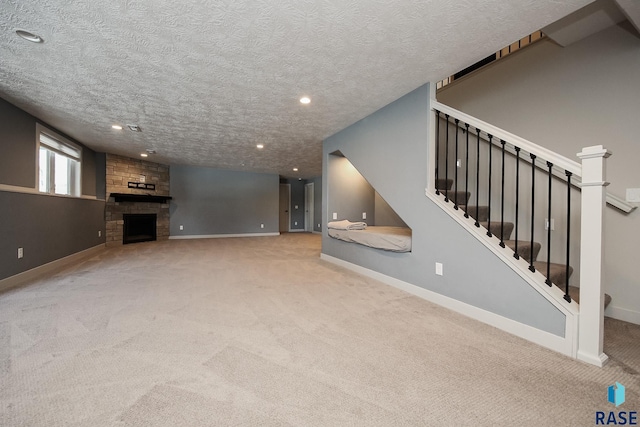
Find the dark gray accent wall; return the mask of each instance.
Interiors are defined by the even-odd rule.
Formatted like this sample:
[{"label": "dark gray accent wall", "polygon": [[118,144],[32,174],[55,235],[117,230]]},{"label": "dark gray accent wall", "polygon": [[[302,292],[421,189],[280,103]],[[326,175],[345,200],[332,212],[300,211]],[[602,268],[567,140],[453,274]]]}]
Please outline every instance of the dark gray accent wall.
[{"label": "dark gray accent wall", "polygon": [[314,184],[314,219],[313,230],[317,232],[321,232],[323,227],[322,226],[322,205],[323,201],[322,192],[322,176],[315,177],[307,181]]},{"label": "dark gray accent wall", "polygon": [[[104,243],[105,228],[104,223],[104,201],[0,191],[0,280]],[[24,256],[21,260],[17,258],[17,250],[20,246],[24,249]],[[98,238],[98,230],[103,235]]]},{"label": "dark gray accent wall", "polygon": [[[105,242],[104,201],[38,194],[4,191],[0,189],[0,280],[104,243]],[[24,187],[26,191],[36,191],[36,124],[38,120],[34,117],[0,98],[0,184],[16,187]],[[82,195],[95,196],[97,183],[105,177],[98,178],[96,153],[83,146],[82,181]],[[17,259],[17,249],[23,247],[24,255],[22,259]],[[57,132],[58,130],[42,123]]]},{"label": "dark gray accent wall", "polygon": [[36,188],[36,139],[35,118],[4,100],[0,98],[0,184],[31,188]]},{"label": "dark gray accent wall", "polygon": [[[343,177],[332,175],[332,153],[339,149],[414,232],[412,253],[393,253],[333,239],[323,232],[323,253],[381,273],[556,335],[564,336],[564,315],[483,245],[424,195],[427,177],[430,101],[429,84],[419,88],[324,141],[323,148],[323,195],[326,206],[322,216],[326,221],[342,202],[345,184]],[[444,263],[444,276],[435,275],[435,262]]]},{"label": "dark gray accent wall", "polygon": [[96,187],[96,197],[102,200],[106,200],[106,153],[95,153]]},{"label": "dark gray accent wall", "polygon": [[[232,171],[209,168],[178,165],[171,165],[170,170],[170,186],[172,199],[170,207],[170,236],[176,236],[263,233],[278,233],[279,175]],[[184,229],[180,230],[182,224]]]},{"label": "dark gray accent wall", "polygon": [[290,197],[291,197],[290,216],[290,230],[304,230],[305,226],[304,222],[305,218],[304,210],[305,206],[305,182],[295,179],[286,180],[290,185],[291,192]]}]

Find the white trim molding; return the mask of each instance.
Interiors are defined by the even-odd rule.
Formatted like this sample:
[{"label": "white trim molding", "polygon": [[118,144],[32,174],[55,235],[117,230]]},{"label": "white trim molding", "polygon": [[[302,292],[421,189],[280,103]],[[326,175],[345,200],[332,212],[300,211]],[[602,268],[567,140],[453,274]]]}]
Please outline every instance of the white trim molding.
[{"label": "white trim molding", "polygon": [[570,357],[576,358],[576,343],[578,318],[567,311],[562,311],[566,315],[565,330],[565,336],[561,337],[482,309],[403,281],[346,261],[321,253],[320,258],[325,261],[330,262],[409,293],[454,311],[468,317],[489,325]]},{"label": "white trim molding", "polygon": [[192,239],[202,239],[225,238],[250,237],[280,236],[279,232],[274,233],[252,233],[230,234],[225,234],[203,235],[173,235],[169,236],[169,240]]},{"label": "white trim molding", "polygon": [[70,264],[76,263],[86,258],[96,255],[106,249],[105,244],[101,244],[76,253],[53,261],[4,279],[0,280],[0,292],[24,284],[24,283],[60,269]]},{"label": "white trim molding", "polygon": [[615,306],[612,304],[607,307],[605,311],[605,316],[619,320],[640,325],[640,311],[633,310],[626,308]]}]

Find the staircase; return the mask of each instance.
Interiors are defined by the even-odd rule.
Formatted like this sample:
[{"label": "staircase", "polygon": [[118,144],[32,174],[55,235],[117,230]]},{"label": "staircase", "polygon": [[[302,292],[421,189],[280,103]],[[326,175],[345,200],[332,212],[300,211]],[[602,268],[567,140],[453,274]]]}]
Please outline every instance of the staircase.
[{"label": "staircase", "polygon": [[[516,259],[522,258],[536,270],[541,272],[547,279],[547,284],[554,284],[563,290],[566,286],[567,280],[573,272],[573,267],[555,263],[549,263],[548,270],[549,274],[547,277],[547,262],[536,260],[542,246],[539,242],[528,240],[510,240],[515,226],[514,222],[487,222],[490,210],[489,206],[477,206],[468,204],[471,193],[462,191],[454,191],[454,179],[436,179],[436,190],[443,196],[446,203],[453,203],[455,207],[465,212],[465,217],[475,218],[475,227],[481,227],[489,234],[497,237],[504,245],[512,250]],[[568,288],[571,299],[579,303],[579,287],[570,285]],[[604,308],[608,306],[611,301],[611,296],[605,293]]]}]

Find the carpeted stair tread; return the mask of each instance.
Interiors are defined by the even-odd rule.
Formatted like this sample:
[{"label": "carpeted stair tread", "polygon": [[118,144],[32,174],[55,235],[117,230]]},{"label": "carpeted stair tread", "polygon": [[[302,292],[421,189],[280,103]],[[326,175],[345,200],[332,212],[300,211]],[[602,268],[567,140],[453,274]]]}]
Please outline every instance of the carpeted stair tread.
[{"label": "carpeted stair tread", "polygon": [[[500,239],[501,227],[501,223],[492,221],[489,225],[487,222],[480,222],[480,225],[489,230],[492,234]],[[514,228],[514,224],[510,222],[504,222],[504,239],[508,239],[511,235]]]},{"label": "carpeted stair tread", "polygon": [[468,213],[471,217],[476,219],[479,221],[487,221],[488,216],[489,212],[489,206],[478,206],[477,210],[478,214],[476,215],[476,205],[461,205],[460,208],[464,211]]},{"label": "carpeted stair tread", "polygon": [[[523,258],[529,262],[531,261],[531,241],[526,241],[518,240],[518,254]],[[538,255],[541,248],[541,244],[537,242],[533,242],[533,260],[535,261]],[[505,245],[515,251],[516,240],[504,240]]]},{"label": "carpeted stair tread", "polygon": [[445,190],[449,190],[452,188],[453,184],[453,179],[437,179],[436,182],[436,189],[440,190],[441,191]]},{"label": "carpeted stair tread", "polygon": [[[561,288],[563,288],[566,284],[566,276],[565,271],[566,265],[562,264],[550,263],[550,278],[552,283]],[[535,268],[545,276],[547,271],[547,263],[542,261],[535,261],[533,264]],[[573,268],[569,265],[569,276],[573,273]]]},{"label": "carpeted stair tread", "polygon": [[[569,289],[569,294],[572,300],[577,301],[575,302],[579,304],[580,296],[579,297],[580,292],[580,288],[575,286],[570,286]],[[607,307],[610,303],[612,299],[611,296],[605,293],[604,296],[604,308],[606,309]]]},{"label": "carpeted stair tread", "polygon": [[469,192],[460,191],[456,192],[451,190],[449,190],[445,192],[443,191],[440,192],[453,203],[457,204],[458,205],[462,205],[467,203],[470,196]]}]

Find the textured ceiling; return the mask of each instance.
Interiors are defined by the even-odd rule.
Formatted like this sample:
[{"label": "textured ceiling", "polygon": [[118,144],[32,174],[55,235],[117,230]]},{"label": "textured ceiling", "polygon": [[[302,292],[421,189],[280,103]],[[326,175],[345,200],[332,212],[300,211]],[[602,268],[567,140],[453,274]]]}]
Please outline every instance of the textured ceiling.
[{"label": "textured ceiling", "polygon": [[[467,66],[519,38],[545,26],[587,4],[590,0],[487,0],[483,1],[417,0],[200,0],[196,1],[144,0],[81,1],[73,0],[4,0],[0,5],[0,96],[96,150],[134,157],[148,148],[158,151],[149,160],[171,164],[177,163],[309,177],[321,174],[321,141],[426,82],[439,80]],[[33,44],[15,36],[17,28],[42,35],[46,43]],[[113,123],[136,123],[143,129],[143,133],[110,130]],[[313,99],[306,107],[297,101],[305,94]],[[258,142],[266,146],[260,151],[255,148]]]}]

